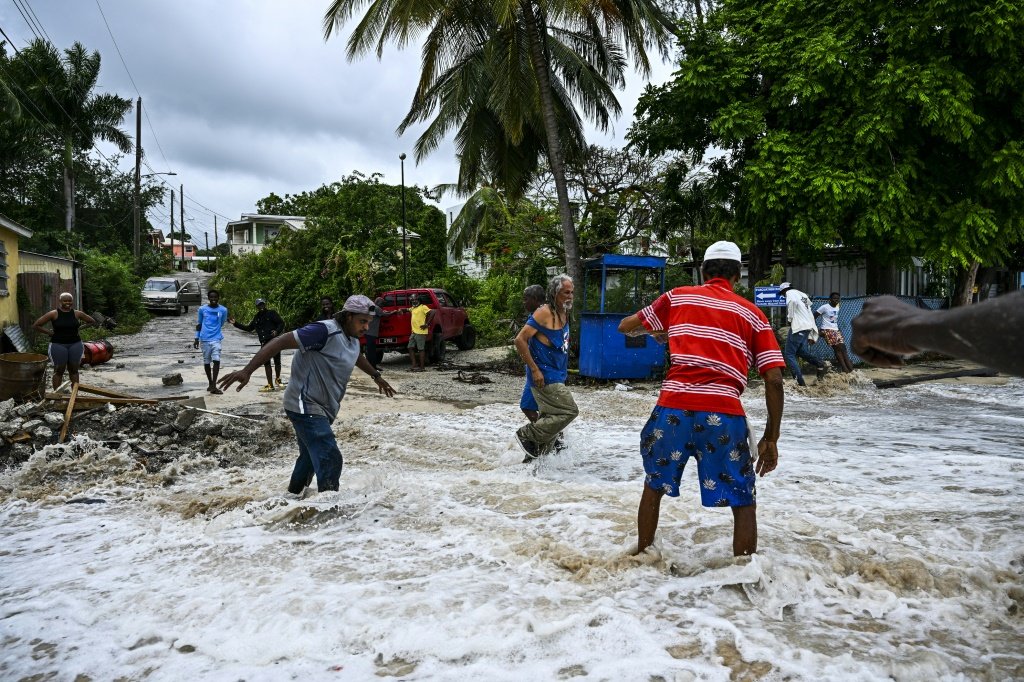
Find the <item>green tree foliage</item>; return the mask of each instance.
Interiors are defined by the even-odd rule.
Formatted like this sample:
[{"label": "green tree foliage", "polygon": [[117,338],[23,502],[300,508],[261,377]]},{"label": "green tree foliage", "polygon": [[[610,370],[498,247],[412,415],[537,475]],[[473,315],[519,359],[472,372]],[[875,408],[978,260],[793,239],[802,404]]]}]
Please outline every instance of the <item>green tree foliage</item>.
[{"label": "green tree foliage", "polygon": [[105,253],[98,250],[87,250],[82,254],[83,268],[83,305],[86,311],[98,311],[117,320],[120,331],[135,330],[149,317],[143,308],[140,294],[142,279],[134,274],[131,267],[132,259],[130,252],[123,250],[113,253]]},{"label": "green tree foliage", "polygon": [[[125,150],[131,143],[117,128],[131,102],[113,95],[93,93],[99,68],[99,55],[86,53],[79,43],[62,55],[53,48],[37,41],[18,53],[9,52],[0,44],[0,81],[19,103],[15,111],[0,105],[0,212],[33,230],[33,237],[21,243],[25,249],[56,255],[77,255],[80,247],[113,250],[133,241],[133,175],[117,171],[118,156],[107,161],[91,154],[96,140],[110,140]],[[65,176],[68,143],[71,147],[77,229],[70,235],[64,228],[67,214]],[[139,200],[143,210],[163,201],[164,191],[161,185],[145,180]]]},{"label": "green tree foliage", "polygon": [[65,228],[69,233],[74,227],[76,207],[76,155],[92,150],[97,141],[103,140],[114,145],[124,154],[131,150],[131,139],[118,127],[132,107],[131,101],[111,93],[96,94],[95,90],[99,75],[101,59],[98,52],[89,53],[81,43],[76,43],[61,54],[47,41],[36,39],[3,65],[4,81],[17,85],[11,89],[17,94],[22,111],[31,115],[20,118],[52,147],[61,151],[65,208]]},{"label": "green tree foliage", "polygon": [[[326,295],[338,300],[357,292],[373,297],[376,293],[403,286],[401,215],[401,187],[379,183],[379,175],[364,176],[356,172],[339,182],[283,198],[271,195],[256,204],[261,211],[273,206],[275,215],[306,215],[306,230],[283,232],[258,254],[220,258],[213,286],[222,290],[222,300],[241,319],[253,312],[253,299],[263,297],[281,314],[289,325],[296,326],[316,318],[320,297]],[[420,188],[405,187],[407,231],[420,237],[408,240],[408,274],[410,286],[422,286],[446,268],[445,217],[439,210],[425,203]]]},{"label": "green tree foliage", "polygon": [[692,18],[682,24],[680,68],[671,83],[647,90],[638,107],[638,121],[631,133],[632,140],[651,153],[680,151],[697,161],[709,156],[711,177],[705,188],[716,201],[729,204],[737,227],[755,247],[781,246],[795,253],[837,243],[858,247],[886,263],[911,255],[962,263],[997,258],[1024,236],[1024,52],[1021,48],[1024,15],[1018,3],[930,0],[917,2],[789,0],[777,3],[724,0],[700,22]]},{"label": "green tree foliage", "polygon": [[393,0],[334,0],[324,16],[326,38],[366,5],[368,9],[347,43],[350,59],[374,49],[380,57],[386,43],[393,40],[402,48],[421,32],[425,33],[421,77],[410,110],[400,129],[435,116],[417,144],[418,157],[430,152],[450,130],[455,129],[460,161],[460,188],[468,194],[485,181],[498,180],[511,200],[517,200],[540,153],[544,150],[555,181],[566,266],[573,277],[579,274],[578,240],[565,177],[564,160],[583,139],[575,103],[602,129],[620,109],[612,91],[623,85],[627,56],[643,73],[649,71],[647,48],[654,46],[666,54],[670,22],[655,0],[611,0],[579,2],[560,0],[518,0],[513,2]]}]

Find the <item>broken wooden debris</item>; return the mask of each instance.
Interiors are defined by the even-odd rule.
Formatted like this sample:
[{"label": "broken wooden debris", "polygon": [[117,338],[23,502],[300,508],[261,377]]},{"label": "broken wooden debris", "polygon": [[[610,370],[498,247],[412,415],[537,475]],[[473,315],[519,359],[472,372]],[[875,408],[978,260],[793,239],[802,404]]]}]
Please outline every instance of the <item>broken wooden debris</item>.
[{"label": "broken wooden debris", "polygon": [[72,390],[64,417],[64,422],[58,438],[58,443],[62,443],[65,441],[70,425],[75,403],[78,393],[80,385],[77,383],[72,383]]},{"label": "broken wooden debris", "polygon": [[988,368],[977,368],[936,373],[897,379],[875,379],[874,382],[878,389],[901,387],[922,382],[953,378],[966,377],[993,377],[998,375],[998,371]]}]

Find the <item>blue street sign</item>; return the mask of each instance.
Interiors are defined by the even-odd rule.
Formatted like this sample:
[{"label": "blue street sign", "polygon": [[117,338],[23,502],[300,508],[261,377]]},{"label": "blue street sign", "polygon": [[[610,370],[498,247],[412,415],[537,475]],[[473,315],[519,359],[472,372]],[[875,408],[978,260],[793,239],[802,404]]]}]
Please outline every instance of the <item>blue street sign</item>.
[{"label": "blue street sign", "polygon": [[784,296],[780,295],[780,286],[758,286],[754,288],[754,302],[756,306],[763,307],[786,307],[786,300]]}]

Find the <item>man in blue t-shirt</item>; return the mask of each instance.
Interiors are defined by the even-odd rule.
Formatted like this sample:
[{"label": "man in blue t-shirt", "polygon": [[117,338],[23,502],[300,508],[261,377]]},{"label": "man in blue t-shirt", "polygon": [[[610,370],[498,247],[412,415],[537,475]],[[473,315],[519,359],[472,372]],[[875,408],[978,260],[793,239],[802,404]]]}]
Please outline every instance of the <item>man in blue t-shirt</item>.
[{"label": "man in blue t-shirt", "polygon": [[546,292],[546,303],[533,313],[515,339],[516,348],[528,369],[527,382],[539,408],[539,416],[537,420],[520,428],[515,435],[525,454],[524,464],[550,451],[558,435],[579,413],[571,393],[565,385],[568,371],[569,328],[568,315],[572,305],[574,284],[567,275],[557,275],[549,282]]},{"label": "man in blue t-shirt", "polygon": [[363,336],[379,309],[366,296],[354,295],[347,299],[340,313],[329,319],[311,323],[293,332],[276,337],[262,347],[244,368],[226,375],[219,382],[221,389],[237,382],[239,390],[246,385],[252,373],[276,354],[285,349],[296,349],[292,362],[290,379],[283,398],[285,412],[295,428],[299,451],[288,488],[288,492],[299,495],[316,476],[318,491],[338,490],[343,462],[331,425],[336,418],[354,366],[372,377],[381,393],[391,397],[395,394],[391,386],[360,352],[359,338]]},{"label": "man in blue t-shirt", "polygon": [[223,337],[222,329],[228,318],[227,309],[219,304],[219,291],[211,288],[208,292],[208,304],[198,307],[197,320],[194,342],[194,349],[202,348],[204,367],[208,380],[208,391],[212,394],[222,394],[216,384],[220,366],[221,344]]}]

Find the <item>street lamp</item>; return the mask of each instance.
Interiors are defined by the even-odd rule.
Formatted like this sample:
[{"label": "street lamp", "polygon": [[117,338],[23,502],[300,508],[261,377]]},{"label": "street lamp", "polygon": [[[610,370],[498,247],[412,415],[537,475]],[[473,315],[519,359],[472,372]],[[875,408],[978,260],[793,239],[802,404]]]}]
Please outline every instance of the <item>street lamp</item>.
[{"label": "street lamp", "polygon": [[139,203],[141,190],[141,179],[161,175],[176,175],[176,172],[157,172],[146,174],[140,174],[138,166],[136,166],[135,179],[135,190],[133,198],[133,213],[134,219],[133,242],[133,254],[138,265],[141,253],[141,224],[140,207]]},{"label": "street lamp", "polygon": [[405,190],[404,179],[404,161],[406,158],[406,153],[401,153],[399,157],[401,165],[401,194],[402,216],[403,261],[403,288],[408,289],[407,247],[406,216]]}]

